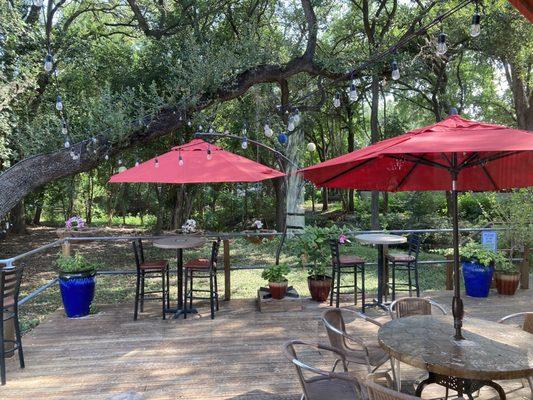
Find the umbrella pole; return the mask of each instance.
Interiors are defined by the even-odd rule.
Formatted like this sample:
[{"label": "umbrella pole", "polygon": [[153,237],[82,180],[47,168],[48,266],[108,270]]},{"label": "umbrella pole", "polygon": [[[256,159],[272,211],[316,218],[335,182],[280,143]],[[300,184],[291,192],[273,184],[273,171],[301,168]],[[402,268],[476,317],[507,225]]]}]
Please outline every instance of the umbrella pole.
[{"label": "umbrella pole", "polygon": [[[459,255],[459,239],[458,216],[457,185],[457,171],[452,171],[452,200],[453,238],[454,262],[454,294],[452,302],[452,312],[454,319],[455,336],[454,336],[455,340],[463,340],[464,338],[461,331],[464,311],[463,304],[460,294],[460,270],[459,266],[460,262]],[[454,165],[455,163],[455,153],[454,155]]]}]

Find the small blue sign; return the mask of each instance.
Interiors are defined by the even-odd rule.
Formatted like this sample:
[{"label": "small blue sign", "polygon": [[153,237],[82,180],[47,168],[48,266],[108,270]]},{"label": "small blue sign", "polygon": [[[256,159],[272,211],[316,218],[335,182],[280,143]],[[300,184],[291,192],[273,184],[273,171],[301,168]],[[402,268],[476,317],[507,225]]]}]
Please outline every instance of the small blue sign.
[{"label": "small blue sign", "polygon": [[496,251],[497,251],[497,232],[495,231],[483,231],[481,237],[481,242],[484,247],[491,250]]}]

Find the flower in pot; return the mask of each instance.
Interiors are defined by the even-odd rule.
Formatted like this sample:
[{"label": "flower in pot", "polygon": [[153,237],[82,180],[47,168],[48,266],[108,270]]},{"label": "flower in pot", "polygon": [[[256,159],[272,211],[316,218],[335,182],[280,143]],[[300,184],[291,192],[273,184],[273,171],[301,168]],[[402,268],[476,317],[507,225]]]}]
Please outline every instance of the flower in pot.
[{"label": "flower in pot", "polygon": [[187,219],[183,225],[181,227],[182,233],[188,234],[196,232],[197,224],[195,220],[193,219]]},{"label": "flower in pot", "polygon": [[71,216],[65,223],[65,227],[67,231],[76,231],[81,230],[84,228],[85,224],[84,220],[80,217],[78,216]]},{"label": "flower in pot", "polygon": [[272,266],[262,271],[262,278],[268,281],[269,290],[271,295],[273,299],[281,299],[285,297],[287,291],[288,285],[288,281],[286,275],[291,271],[287,264],[281,263],[281,264]]},{"label": "flower in pot", "polygon": [[[244,230],[244,233],[248,233],[248,234],[257,232],[264,233],[276,233],[276,230],[263,229],[264,225],[262,221],[256,218],[250,226],[252,228],[248,230]],[[245,239],[254,244],[261,244],[265,240],[269,240],[269,241],[274,239],[274,235],[269,236],[245,236]]]},{"label": "flower in pot", "polygon": [[514,295],[518,288],[520,281],[520,274],[516,265],[511,262],[513,261],[506,259],[502,254],[501,259],[496,261],[496,265],[495,276],[496,286],[498,294],[505,295]]},{"label": "flower in pot", "polygon": [[299,257],[300,262],[303,267],[307,267],[308,271],[308,284],[312,300],[323,302],[328,298],[331,287],[332,280],[330,275],[328,275],[328,268],[331,268],[331,256],[328,241],[330,237],[339,237],[339,228],[335,226],[328,228],[322,228],[311,226],[306,226],[303,232],[295,238],[294,245]]},{"label": "flower in pot", "polygon": [[494,262],[499,259],[499,255],[494,251],[485,247],[481,244],[471,241],[460,248],[461,263],[466,293],[470,297],[487,297],[489,293],[491,283],[494,271]]},{"label": "flower in pot", "polygon": [[96,269],[95,265],[89,262],[80,254],[77,253],[73,256],[67,256],[61,255],[58,257],[57,264],[60,270],[59,279],[59,283],[62,300],[67,317],[72,318],[80,317],[88,315],[90,310],[90,306],[94,297],[96,278]]}]

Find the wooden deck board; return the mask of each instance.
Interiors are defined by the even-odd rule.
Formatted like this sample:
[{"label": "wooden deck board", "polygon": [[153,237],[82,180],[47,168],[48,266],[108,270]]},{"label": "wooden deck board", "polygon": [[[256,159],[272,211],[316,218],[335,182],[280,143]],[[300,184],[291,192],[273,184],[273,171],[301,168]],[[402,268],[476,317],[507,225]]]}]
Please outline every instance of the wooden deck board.
[{"label": "wooden deck board", "polygon": [[[319,321],[319,317],[325,306],[304,300],[304,311],[261,314],[255,310],[254,300],[234,300],[221,303],[221,309],[214,321],[210,320],[206,308],[200,308],[200,317],[162,321],[157,314],[159,310],[155,307],[133,323],[131,304],[99,306],[100,313],[82,319],[70,320],[64,318],[62,310],[58,310],[34,330],[23,337],[27,368],[20,371],[16,357],[7,361],[8,384],[0,389],[0,398],[5,400],[26,399],[38,400],[59,399],[105,399],[114,394],[131,390],[141,393],[148,399],[160,400],[175,399],[290,400],[299,398],[300,390],[294,370],[281,353],[281,345],[290,338],[327,342],[325,332]],[[492,293],[488,299],[465,298],[466,314],[493,321],[511,313],[533,309],[533,291],[520,291],[515,297],[503,297]],[[509,399],[527,399],[530,395],[528,387],[522,389],[519,381],[504,382]],[[451,291],[429,293],[429,295],[450,310]],[[401,369],[403,377],[411,380],[420,375],[420,371],[405,366]],[[365,324],[357,329],[364,329],[364,336],[375,335],[376,329]],[[385,320],[389,317],[373,309],[370,314]],[[430,389],[424,392],[431,396],[440,394],[439,389]],[[482,391],[481,398],[489,398],[494,394],[488,390]]]}]

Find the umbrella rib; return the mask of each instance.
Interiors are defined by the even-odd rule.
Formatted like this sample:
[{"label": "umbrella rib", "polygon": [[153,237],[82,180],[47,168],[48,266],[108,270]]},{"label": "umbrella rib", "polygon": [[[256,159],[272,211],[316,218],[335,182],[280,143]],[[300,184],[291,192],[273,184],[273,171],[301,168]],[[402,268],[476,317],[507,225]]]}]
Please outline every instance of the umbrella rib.
[{"label": "umbrella rib", "polygon": [[397,185],[395,190],[399,190],[403,185],[416,168],[417,168],[419,164],[418,160],[406,174],[405,174]]},{"label": "umbrella rib", "polygon": [[[406,154],[402,156],[400,156],[393,154],[388,154],[385,156],[392,158],[406,161],[411,162],[418,162],[421,164],[433,167],[440,168],[444,169],[448,171],[451,169],[447,166],[427,159],[423,157],[417,156],[410,154]],[[407,158],[407,157],[411,157],[412,159]]]},{"label": "umbrella rib", "polygon": [[487,169],[486,166],[483,166],[482,169],[486,176],[492,184],[494,187],[497,192],[499,189],[496,183],[491,175]]},{"label": "umbrella rib", "polygon": [[321,186],[330,182],[338,178],[343,175],[363,166],[374,160],[374,158],[370,158],[362,162],[361,163],[335,175],[319,183]]},{"label": "umbrella rib", "polygon": [[520,151],[507,151],[509,152],[504,152],[498,153],[492,156],[484,158],[482,158],[472,163],[468,163],[464,165],[463,164],[463,168],[467,167],[471,167],[483,164],[489,162],[493,161],[520,153]]},{"label": "umbrella rib", "polygon": [[466,166],[473,160],[479,157],[479,153],[478,152],[474,152],[476,153],[473,153],[459,164],[457,168],[459,170],[460,170]]}]

